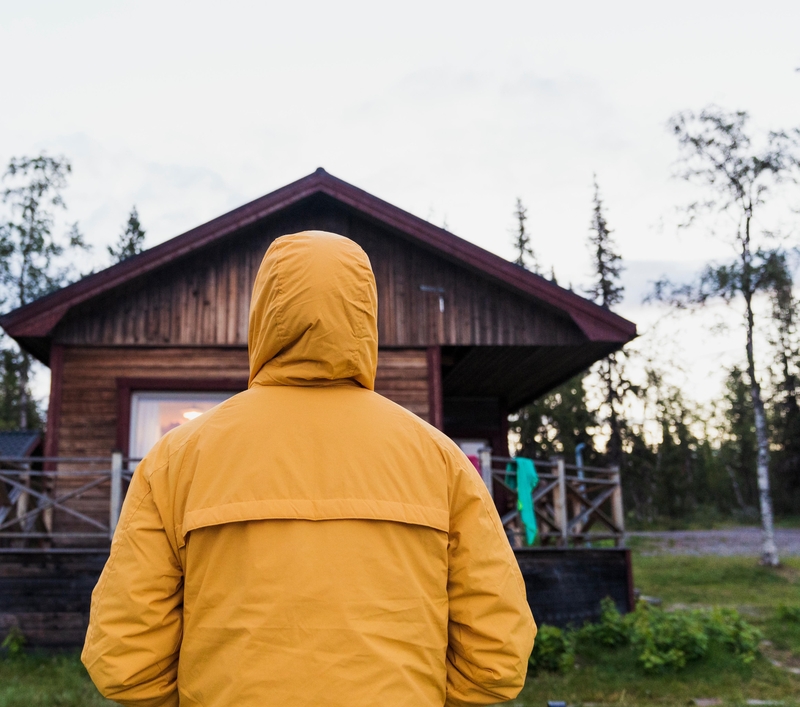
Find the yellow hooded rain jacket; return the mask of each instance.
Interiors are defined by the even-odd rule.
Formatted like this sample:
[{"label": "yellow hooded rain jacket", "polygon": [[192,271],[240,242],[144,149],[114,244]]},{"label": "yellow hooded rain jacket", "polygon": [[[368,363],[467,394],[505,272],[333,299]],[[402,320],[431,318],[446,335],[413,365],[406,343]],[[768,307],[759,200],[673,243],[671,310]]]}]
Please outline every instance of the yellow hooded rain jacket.
[{"label": "yellow hooded rain jacket", "polygon": [[518,566],[479,474],[450,439],[409,412],[373,391],[378,351],[376,286],[367,255],[352,240],[324,232],[306,232],[277,239],[267,251],[254,284],[249,327],[250,388],[164,436],[137,468],[125,500],[108,561],[92,597],[91,620],[81,658],[102,694],[124,705],[202,707],[328,706],[433,707],[495,703],[514,698],[522,687],[535,630]]}]

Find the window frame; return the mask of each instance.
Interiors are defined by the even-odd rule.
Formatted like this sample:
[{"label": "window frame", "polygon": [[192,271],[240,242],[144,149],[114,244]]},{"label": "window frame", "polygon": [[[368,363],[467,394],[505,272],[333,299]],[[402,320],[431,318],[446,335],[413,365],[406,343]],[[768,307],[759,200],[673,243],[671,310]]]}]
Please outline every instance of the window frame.
[{"label": "window frame", "polygon": [[248,383],[247,379],[233,378],[193,378],[165,377],[163,378],[117,378],[117,421],[116,450],[121,451],[124,457],[128,457],[130,449],[131,397],[133,392],[216,392],[241,392],[247,389]]}]

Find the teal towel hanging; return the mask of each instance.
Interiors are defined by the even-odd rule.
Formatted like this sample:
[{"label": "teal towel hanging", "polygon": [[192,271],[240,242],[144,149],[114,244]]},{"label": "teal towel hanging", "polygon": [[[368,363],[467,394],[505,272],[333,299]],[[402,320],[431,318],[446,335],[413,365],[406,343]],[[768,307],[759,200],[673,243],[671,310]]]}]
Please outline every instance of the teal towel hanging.
[{"label": "teal towel hanging", "polygon": [[[538,532],[532,496],[533,492],[539,481],[533,460],[521,457],[516,457],[516,476],[506,475],[506,484],[517,491],[517,506],[525,531],[527,545],[533,545]],[[513,464],[508,464],[506,470],[513,471]]]}]

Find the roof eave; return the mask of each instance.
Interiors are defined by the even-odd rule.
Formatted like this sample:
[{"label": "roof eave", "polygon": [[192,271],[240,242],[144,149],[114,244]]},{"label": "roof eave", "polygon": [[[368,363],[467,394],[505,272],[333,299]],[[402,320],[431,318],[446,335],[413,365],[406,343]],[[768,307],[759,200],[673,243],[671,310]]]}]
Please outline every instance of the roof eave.
[{"label": "roof eave", "polygon": [[316,172],[310,175],[173,238],[146,251],[100,271],[5,314],[0,317],[0,324],[12,338],[28,336],[46,337],[69,309],[111,289],[150,272],[259,220],[316,192],[320,174]]},{"label": "roof eave", "polygon": [[401,233],[413,236],[439,253],[449,255],[456,261],[469,264],[484,274],[488,274],[501,283],[515,288],[568,313],[590,341],[627,342],[636,337],[636,324],[548,280],[424,220],[400,209],[326,173],[327,181],[322,184],[321,191],[342,202],[385,223],[393,226]]}]

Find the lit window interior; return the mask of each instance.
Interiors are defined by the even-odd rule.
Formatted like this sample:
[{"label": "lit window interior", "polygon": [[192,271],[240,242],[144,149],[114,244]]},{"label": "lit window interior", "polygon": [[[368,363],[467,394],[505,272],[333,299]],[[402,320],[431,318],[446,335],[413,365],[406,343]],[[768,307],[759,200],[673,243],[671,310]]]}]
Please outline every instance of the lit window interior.
[{"label": "lit window interior", "polygon": [[170,430],[198,417],[215,406],[232,396],[234,392],[134,392],[131,396],[131,414],[129,456],[134,459],[143,458],[160,438]]}]

